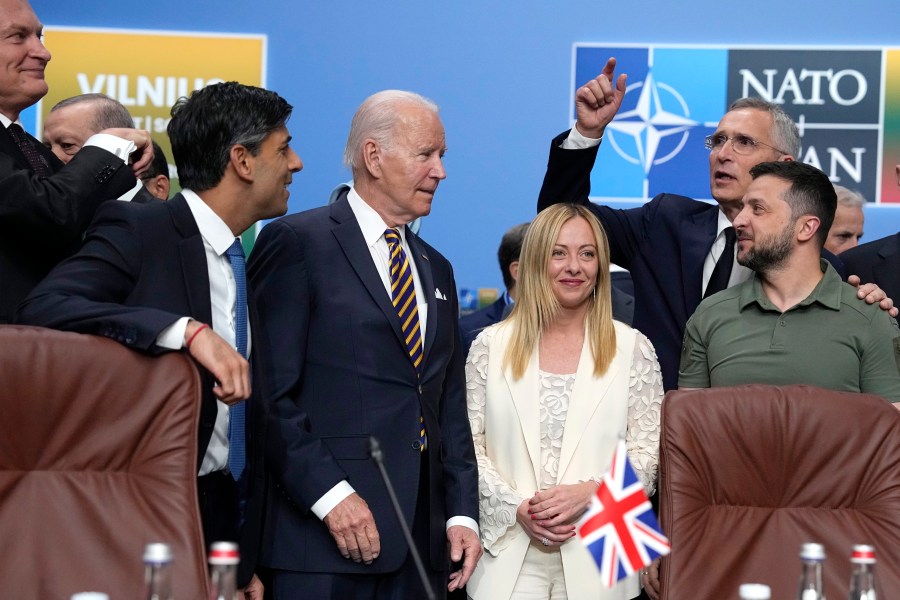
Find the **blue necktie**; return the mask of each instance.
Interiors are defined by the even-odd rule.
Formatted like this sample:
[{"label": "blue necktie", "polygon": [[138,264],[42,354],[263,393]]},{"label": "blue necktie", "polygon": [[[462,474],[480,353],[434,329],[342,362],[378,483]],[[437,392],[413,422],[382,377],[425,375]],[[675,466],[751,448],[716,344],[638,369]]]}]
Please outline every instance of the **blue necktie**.
[{"label": "blue necktie", "polygon": [[[237,351],[247,359],[248,325],[245,256],[240,239],[236,238],[233,244],[225,251],[232,267],[236,288],[236,294],[234,315],[235,321],[235,342]],[[246,464],[245,417],[246,407],[246,402],[241,402],[229,408],[229,451],[228,466],[233,478],[239,480]]]}]

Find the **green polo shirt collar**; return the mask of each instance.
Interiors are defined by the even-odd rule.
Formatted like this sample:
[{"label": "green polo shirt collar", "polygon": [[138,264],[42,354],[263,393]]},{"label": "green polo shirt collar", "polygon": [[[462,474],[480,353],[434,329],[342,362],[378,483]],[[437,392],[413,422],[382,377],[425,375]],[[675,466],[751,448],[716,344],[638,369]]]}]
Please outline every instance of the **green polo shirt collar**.
[{"label": "green polo shirt collar", "polygon": [[[820,266],[824,275],[809,296],[800,302],[797,306],[807,306],[815,302],[827,308],[834,310],[840,310],[841,302],[841,278],[828,261],[820,258]],[[754,274],[751,286],[743,286],[740,292],[739,301],[740,310],[742,311],[752,304],[756,304],[763,310],[782,312],[768,299],[763,290],[759,275]],[[788,309],[793,310],[796,306]]]}]

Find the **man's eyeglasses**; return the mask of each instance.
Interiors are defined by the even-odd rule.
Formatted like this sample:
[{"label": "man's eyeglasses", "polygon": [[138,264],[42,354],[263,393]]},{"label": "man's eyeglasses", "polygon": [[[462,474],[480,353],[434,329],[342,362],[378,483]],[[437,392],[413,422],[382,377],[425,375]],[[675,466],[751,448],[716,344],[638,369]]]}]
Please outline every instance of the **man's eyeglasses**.
[{"label": "man's eyeglasses", "polygon": [[785,155],[790,154],[775,147],[742,134],[729,137],[724,134],[720,133],[707,136],[705,139],[705,147],[711,151],[720,151],[726,142],[731,141],[732,148],[737,154],[744,155],[748,155],[754,152],[758,146],[765,146]]}]

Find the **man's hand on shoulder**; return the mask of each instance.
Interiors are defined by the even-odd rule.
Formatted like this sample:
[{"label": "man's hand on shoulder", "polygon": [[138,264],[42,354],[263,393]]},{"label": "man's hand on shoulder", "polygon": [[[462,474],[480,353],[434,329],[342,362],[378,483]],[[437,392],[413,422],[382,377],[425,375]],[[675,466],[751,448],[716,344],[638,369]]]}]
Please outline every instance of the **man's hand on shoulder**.
[{"label": "man's hand on shoulder", "polygon": [[120,128],[109,128],[101,131],[100,133],[111,135],[133,142],[136,148],[133,154],[134,161],[130,164],[136,178],[140,178],[149,167],[153,159],[153,150],[152,139],[149,131],[136,129]]},{"label": "man's hand on shoulder", "polygon": [[615,74],[616,58],[610,58],[599,75],[577,90],[575,97],[577,121],[576,128],[583,136],[590,138],[601,138],[607,124],[613,119],[619,108],[625,95],[627,74],[620,74],[613,85]]},{"label": "man's hand on shoulder", "polygon": [[191,319],[187,325],[184,338],[189,354],[215,377],[217,384],[213,390],[214,395],[225,404],[232,405],[247,399],[251,392],[249,364],[233,347],[207,325]]},{"label": "man's hand on shoulder", "polygon": [[340,552],[344,558],[350,558],[358,563],[370,564],[380,555],[380,537],[373,516],[366,502],[355,492],[342,500],[325,516],[324,521],[336,543]]},{"label": "man's hand on shoulder", "polygon": [[869,304],[873,304],[877,302],[882,310],[888,311],[889,315],[896,318],[900,312],[894,303],[878,285],[873,283],[862,284],[860,277],[853,275],[849,275],[847,282],[857,288],[857,297],[864,300]]},{"label": "man's hand on shoulder", "polygon": [[478,534],[472,529],[463,525],[453,525],[447,529],[447,535],[450,548],[450,557],[452,562],[463,562],[461,569],[450,574],[450,580],[448,586],[448,591],[460,589],[466,585],[483,553],[483,549]]}]

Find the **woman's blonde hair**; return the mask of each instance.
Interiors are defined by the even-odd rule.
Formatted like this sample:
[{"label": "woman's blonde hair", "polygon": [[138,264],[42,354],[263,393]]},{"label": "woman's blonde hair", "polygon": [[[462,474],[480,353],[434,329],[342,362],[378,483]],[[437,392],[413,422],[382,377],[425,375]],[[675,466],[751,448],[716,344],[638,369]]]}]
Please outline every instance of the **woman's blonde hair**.
[{"label": "woman's blonde hair", "polygon": [[594,361],[594,375],[598,377],[605,373],[615,354],[616,337],[613,323],[609,269],[609,247],[606,235],[597,218],[585,207],[572,204],[556,204],[544,210],[534,219],[525,236],[519,261],[518,281],[516,285],[516,301],[509,317],[510,342],[504,357],[503,368],[510,368],[515,379],[522,378],[533,353],[537,350],[542,332],[559,314],[561,307],[552,289],[549,274],[549,264],[554,247],[564,224],[574,218],[583,218],[592,229],[597,249],[598,269],[594,290],[588,300],[589,305],[586,316],[586,331]]}]

